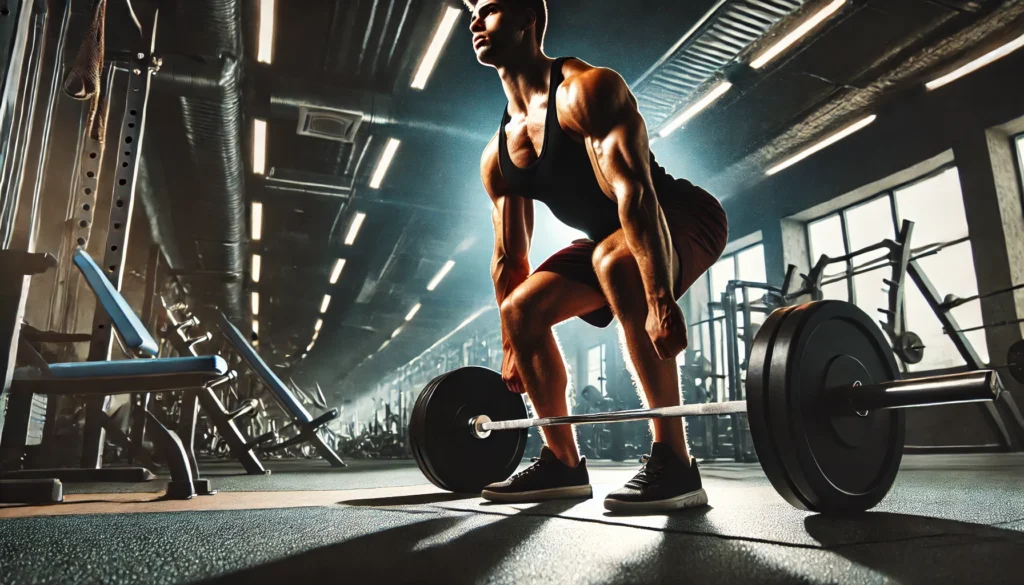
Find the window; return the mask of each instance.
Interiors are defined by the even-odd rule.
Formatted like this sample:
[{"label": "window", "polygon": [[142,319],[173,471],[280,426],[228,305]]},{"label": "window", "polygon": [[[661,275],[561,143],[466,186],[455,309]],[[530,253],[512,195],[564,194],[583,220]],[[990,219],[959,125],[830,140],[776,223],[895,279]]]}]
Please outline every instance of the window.
[{"label": "window", "polygon": [[605,344],[601,344],[590,348],[587,354],[587,368],[586,385],[592,386],[598,389],[604,395],[606,395],[606,357]]},{"label": "window", "polygon": [[[719,304],[729,282],[736,280],[763,283],[767,281],[763,244],[756,244],[721,257],[709,270],[706,278],[699,280],[697,286],[703,281],[713,307]],[[709,309],[701,323],[691,324],[689,335],[690,350],[701,351],[703,357],[712,362],[716,373],[722,375],[728,375],[726,363],[727,355],[724,336],[725,332],[724,312],[720,308]],[[717,400],[721,401],[728,400],[728,379],[716,379]],[[765,315],[759,312],[751,312],[751,323],[756,326],[763,322]],[[738,311],[736,316],[738,328],[743,329],[743,311]],[[760,297],[764,291],[754,290],[750,292],[753,301]],[[738,349],[741,356],[746,354],[745,344],[740,340]],[[737,292],[737,303],[741,304],[745,301],[742,291]]]},{"label": "window", "polygon": [[1016,137],[1015,141],[1018,158],[1018,170],[1020,173],[1022,182],[1022,186],[1024,186],[1024,133]]},{"label": "window", "polygon": [[[946,243],[938,252],[918,259],[918,264],[941,295],[952,294],[965,298],[978,292],[958,172],[951,166],[926,177],[809,223],[807,232],[813,262],[823,254],[836,258],[893,237],[904,219],[915,222],[910,246],[916,250],[929,245]],[[883,250],[857,256],[851,263],[830,265],[824,276],[823,295],[827,298],[853,302],[873,317],[888,306],[888,296],[882,279],[891,276],[891,269],[885,265],[847,278],[845,274],[885,256]],[[904,312],[905,328],[921,336],[927,348],[923,362],[909,366],[910,372],[950,368],[964,363],[922,294],[908,276],[904,288]],[[952,315],[963,329],[981,324],[980,305],[969,303],[953,310]],[[987,362],[987,349],[983,330],[966,334],[983,360]]]}]

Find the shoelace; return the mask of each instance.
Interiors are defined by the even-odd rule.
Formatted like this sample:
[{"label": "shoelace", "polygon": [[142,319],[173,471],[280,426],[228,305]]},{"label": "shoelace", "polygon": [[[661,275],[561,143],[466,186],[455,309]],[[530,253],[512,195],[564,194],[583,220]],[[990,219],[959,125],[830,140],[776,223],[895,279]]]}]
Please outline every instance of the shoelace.
[{"label": "shoelace", "polygon": [[643,455],[640,460],[645,464],[638,473],[627,484],[639,489],[644,486],[654,482],[657,478],[661,476],[665,469],[664,463],[660,461],[651,459],[650,455]]},{"label": "shoelace", "polygon": [[542,462],[541,458],[537,457],[530,457],[533,464],[522,471],[514,475],[511,479],[518,479],[524,477],[540,467]]}]

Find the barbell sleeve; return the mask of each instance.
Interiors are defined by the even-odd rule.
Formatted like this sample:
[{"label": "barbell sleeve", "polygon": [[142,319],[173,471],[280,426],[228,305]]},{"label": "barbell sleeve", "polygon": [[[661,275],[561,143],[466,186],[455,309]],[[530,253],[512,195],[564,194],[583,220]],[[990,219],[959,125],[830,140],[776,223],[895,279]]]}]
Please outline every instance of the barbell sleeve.
[{"label": "barbell sleeve", "polygon": [[893,381],[873,384],[851,386],[835,390],[836,412],[842,414],[862,413],[877,410],[997,400],[1003,388],[997,372],[990,370],[979,370],[962,373]]},{"label": "barbell sleeve", "polygon": [[591,424],[611,422],[622,422],[660,418],[730,414],[747,412],[746,401],[729,401],[685,405],[647,409],[643,409],[553,417],[499,421],[492,421],[485,416],[477,417],[470,421],[477,434],[485,434],[495,430],[506,430],[574,424]]}]

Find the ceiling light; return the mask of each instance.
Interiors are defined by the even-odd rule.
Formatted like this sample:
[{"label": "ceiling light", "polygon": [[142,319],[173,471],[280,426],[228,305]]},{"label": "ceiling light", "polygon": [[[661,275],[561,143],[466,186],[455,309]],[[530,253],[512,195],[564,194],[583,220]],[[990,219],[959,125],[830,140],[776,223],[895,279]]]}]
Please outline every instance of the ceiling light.
[{"label": "ceiling light", "polygon": [[315,345],[315,341],[311,341],[309,345],[306,347],[306,351],[307,353],[311,351]]},{"label": "ceiling light", "polygon": [[432,291],[437,287],[440,282],[448,273],[452,269],[455,264],[455,261],[448,260],[439,272],[435,276],[430,282],[427,287],[427,291]]},{"label": "ceiling light", "polygon": [[312,337],[312,341],[316,341],[317,340],[319,335],[319,331],[315,331]]},{"label": "ceiling light", "polygon": [[261,256],[255,253],[252,257],[252,265],[251,269],[252,279],[254,283],[259,283],[260,279],[261,267]]},{"label": "ceiling light", "polygon": [[259,346],[258,340],[253,340],[251,343],[252,347],[256,348],[257,347]]},{"label": "ceiling light", "polygon": [[927,90],[933,90],[947,84],[971,73],[1021,48],[1024,44],[1024,35],[1022,35],[993,50],[978,58],[971,61],[949,73],[926,83]]},{"label": "ceiling light", "polygon": [[386,146],[375,170],[370,183],[370,187],[374,189],[379,189],[386,173],[393,160],[401,141],[397,139],[390,138]]},{"label": "ceiling light", "polygon": [[263,208],[263,204],[260,202],[252,202],[252,213],[251,238],[253,241],[257,241],[261,240],[262,234]]},{"label": "ceiling light", "polygon": [[848,0],[833,0],[804,21],[798,26],[755,58],[750,65],[752,69],[760,69],[778,56],[839,10]]},{"label": "ceiling light", "polygon": [[272,54],[274,31],[274,22],[275,0],[261,0],[259,14],[259,27],[257,61],[270,64],[272,60]]},{"label": "ceiling light", "polygon": [[259,334],[259,323],[255,318],[252,322],[252,332],[255,336]]},{"label": "ceiling light", "polygon": [[446,10],[441,23],[426,51],[412,82],[411,87],[415,89],[424,89],[428,79],[433,71],[462,11],[461,9],[449,6]]},{"label": "ceiling light", "polygon": [[391,335],[391,339],[393,339],[399,335],[401,333],[404,326],[401,326],[395,330]]},{"label": "ceiling light", "polygon": [[793,165],[827,147],[847,137],[872,123],[877,117],[877,115],[870,115],[846,127],[832,135],[819,141],[810,147],[804,150],[766,171],[766,175],[773,175],[786,168]]},{"label": "ceiling light", "polygon": [[259,292],[252,292],[251,296],[252,314],[255,316],[259,314]]},{"label": "ceiling light", "polygon": [[323,320],[318,318],[313,329],[317,332],[319,332],[320,331],[323,325]]},{"label": "ceiling light", "polygon": [[260,175],[265,174],[267,138],[267,124],[265,120],[255,119],[253,130],[253,172]]},{"label": "ceiling light", "polygon": [[412,320],[421,307],[421,303],[417,303],[410,311],[405,318],[405,321],[409,321]]},{"label": "ceiling light", "polygon": [[321,305],[320,310],[320,314],[326,313],[331,300],[331,295],[324,295]]},{"label": "ceiling light", "polygon": [[341,274],[342,270],[345,265],[345,259],[338,259],[335,264],[331,274],[329,282],[332,285],[336,284]]},{"label": "ceiling light", "polygon": [[688,121],[710,105],[730,90],[732,86],[730,82],[722,80],[711,89],[698,101],[686,109],[662,129],[659,133],[662,137],[666,137],[683,126]]},{"label": "ceiling light", "polygon": [[381,351],[389,345],[390,341],[390,339],[384,342],[377,351]]},{"label": "ceiling light", "polygon": [[366,217],[366,213],[359,212],[356,213],[347,235],[344,241],[345,245],[351,245],[353,244],[364,221]]}]

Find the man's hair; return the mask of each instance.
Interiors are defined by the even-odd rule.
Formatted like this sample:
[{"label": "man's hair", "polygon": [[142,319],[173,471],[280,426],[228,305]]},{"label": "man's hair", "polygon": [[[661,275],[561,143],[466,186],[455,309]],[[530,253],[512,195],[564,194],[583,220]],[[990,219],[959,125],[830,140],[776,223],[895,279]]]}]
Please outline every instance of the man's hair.
[{"label": "man's hair", "polygon": [[[539,47],[543,48],[544,41],[546,36],[548,17],[547,0],[502,0],[506,3],[518,6],[519,7],[532,10],[536,15],[536,36]],[[474,9],[479,0],[462,0],[470,10]]]}]

